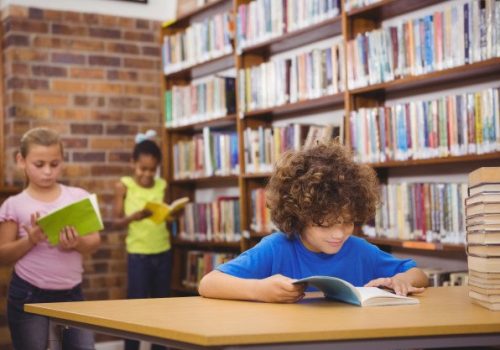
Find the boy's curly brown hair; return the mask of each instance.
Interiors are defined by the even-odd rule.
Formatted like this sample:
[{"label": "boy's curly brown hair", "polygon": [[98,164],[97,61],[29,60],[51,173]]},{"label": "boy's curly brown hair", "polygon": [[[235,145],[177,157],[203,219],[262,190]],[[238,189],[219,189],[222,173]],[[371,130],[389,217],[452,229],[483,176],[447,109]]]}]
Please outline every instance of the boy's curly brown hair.
[{"label": "boy's curly brown hair", "polygon": [[272,220],[281,231],[289,235],[301,233],[306,226],[311,224],[324,226],[340,222],[364,223],[373,217],[379,201],[379,190],[377,177],[375,171],[370,167],[366,165],[355,163],[349,151],[343,146],[334,141],[317,144],[299,151],[289,151],[283,154],[278,162],[266,188],[266,197]]}]

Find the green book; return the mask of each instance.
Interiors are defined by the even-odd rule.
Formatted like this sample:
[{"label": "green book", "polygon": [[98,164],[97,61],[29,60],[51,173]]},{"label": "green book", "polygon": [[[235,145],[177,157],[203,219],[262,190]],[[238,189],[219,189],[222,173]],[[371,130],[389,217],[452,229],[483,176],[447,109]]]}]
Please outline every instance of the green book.
[{"label": "green book", "polygon": [[59,242],[60,231],[67,226],[73,226],[81,237],[103,229],[103,224],[97,200],[97,196],[95,194],[91,194],[90,196],[55,210],[41,217],[37,221],[37,223],[41,228],[48,238],[49,243],[56,246]]},{"label": "green book", "polygon": [[171,126],[173,121],[172,112],[172,92],[173,91],[169,90],[165,92],[165,120],[166,126]]}]

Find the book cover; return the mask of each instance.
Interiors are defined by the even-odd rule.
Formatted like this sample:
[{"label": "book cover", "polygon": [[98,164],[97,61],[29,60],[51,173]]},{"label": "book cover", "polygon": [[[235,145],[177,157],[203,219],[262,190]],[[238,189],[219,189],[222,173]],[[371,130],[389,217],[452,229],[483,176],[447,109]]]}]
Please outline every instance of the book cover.
[{"label": "book cover", "polygon": [[299,284],[306,283],[315,287],[324,293],[326,298],[335,300],[359,306],[384,306],[410,304],[418,304],[420,303],[418,299],[410,297],[397,295],[382,289],[375,287],[355,287],[350,283],[339,278],[327,276],[313,276],[301,279],[294,282],[294,284]]},{"label": "book cover", "polygon": [[144,209],[151,211],[152,215],[147,217],[157,224],[159,224],[169,219],[177,212],[183,208],[189,201],[189,197],[183,197],[174,201],[170,204],[155,202],[147,202]]},{"label": "book cover", "polygon": [[98,231],[104,228],[97,200],[97,196],[95,194],[91,194],[90,196],[57,209],[37,219],[37,223],[46,235],[48,238],[48,242],[52,245],[58,245],[60,232],[66,226],[73,226],[80,236],[84,236]]},{"label": "book cover", "polygon": [[468,179],[468,183],[469,187],[474,187],[482,184],[495,183],[500,183],[500,167],[482,167],[470,173]]}]

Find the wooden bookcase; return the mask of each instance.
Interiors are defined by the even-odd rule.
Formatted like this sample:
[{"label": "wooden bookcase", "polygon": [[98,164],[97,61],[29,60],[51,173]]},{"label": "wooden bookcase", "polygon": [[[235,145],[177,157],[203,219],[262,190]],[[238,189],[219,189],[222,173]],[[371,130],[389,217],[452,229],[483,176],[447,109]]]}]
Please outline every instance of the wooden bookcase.
[{"label": "wooden bookcase", "polygon": [[[500,81],[500,57],[460,66],[348,90],[346,77],[344,91],[340,93],[274,107],[243,112],[210,121],[187,126],[165,129],[163,147],[165,156],[164,173],[169,185],[170,200],[186,195],[193,199],[196,189],[225,186],[238,186],[240,193],[240,217],[242,230],[249,233],[239,243],[191,242],[173,240],[174,260],[173,287],[175,291],[193,292],[182,287],[181,283],[186,250],[193,249],[240,252],[245,250],[268,232],[254,232],[250,228],[252,214],[250,199],[252,190],[264,187],[269,177],[269,173],[248,174],[244,160],[245,147],[243,137],[244,130],[248,127],[254,128],[269,126],[275,121],[323,111],[343,110],[346,117],[359,108],[383,106],[386,100],[428,93],[437,93],[442,90],[487,82]],[[165,76],[165,89],[169,89],[174,84],[188,84],[193,77],[193,72],[202,68],[214,72],[213,67],[234,67],[236,71],[268,61],[271,56],[314,42],[342,35],[344,43],[357,35],[380,27],[384,20],[405,15],[432,5],[445,4],[445,0],[382,0],[371,5],[347,11],[341,10],[339,15],[308,27],[283,34],[278,37],[239,49],[233,44],[234,54],[196,65]],[[207,178],[192,180],[173,180],[172,167],[172,146],[178,139],[189,137],[205,126],[234,128],[238,133],[240,174],[236,176]],[[386,183],[393,169],[420,169],[424,167],[430,171],[445,169],[449,166],[498,166],[500,162],[500,152],[403,161],[390,161],[371,164],[376,170],[382,183]],[[386,248],[404,249],[420,253],[465,258],[464,245],[404,241],[384,238],[367,238],[372,242]],[[208,10],[230,3],[235,19],[239,5],[251,2],[247,0],[220,0],[196,11],[197,16]],[[188,14],[163,30],[163,35],[168,35],[189,25],[193,17]],[[344,122],[344,143],[350,144],[350,122]],[[238,105],[239,96],[236,82],[236,100]],[[348,64],[344,61],[344,71],[346,75]],[[340,0],[340,8],[344,9],[344,0]]]}]

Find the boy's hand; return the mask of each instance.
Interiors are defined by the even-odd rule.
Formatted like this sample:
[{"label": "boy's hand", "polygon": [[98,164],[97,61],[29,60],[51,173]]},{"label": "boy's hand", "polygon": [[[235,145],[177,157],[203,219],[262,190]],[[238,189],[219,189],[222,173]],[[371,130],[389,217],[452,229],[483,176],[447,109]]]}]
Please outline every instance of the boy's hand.
[{"label": "boy's hand", "polygon": [[30,215],[30,222],[31,226],[29,226],[23,225],[23,227],[27,233],[28,234],[28,238],[31,243],[33,246],[38,244],[39,242],[48,240],[47,239],[47,237],[44,233],[40,227],[36,222],[36,221],[40,216],[41,215],[37,212],[34,213]]},{"label": "boy's hand", "polygon": [[59,241],[58,247],[63,250],[72,250],[76,248],[78,246],[79,242],[79,238],[80,238],[75,228],[71,226],[68,226],[63,228],[60,232]]},{"label": "boy's hand", "polygon": [[279,274],[257,281],[257,299],[264,302],[287,303],[294,303],[300,300],[304,297],[304,293],[305,285],[295,285],[291,283],[295,281],[294,280]]},{"label": "boy's hand", "polygon": [[385,278],[378,278],[371,281],[366,284],[365,287],[385,287],[394,290],[395,294],[405,296],[412,293],[419,293],[423,292],[426,288],[420,288],[412,286],[409,282],[403,278],[396,276]]}]

